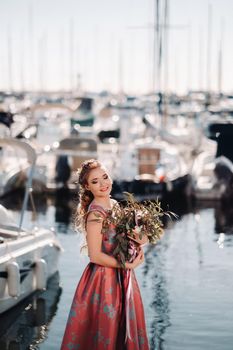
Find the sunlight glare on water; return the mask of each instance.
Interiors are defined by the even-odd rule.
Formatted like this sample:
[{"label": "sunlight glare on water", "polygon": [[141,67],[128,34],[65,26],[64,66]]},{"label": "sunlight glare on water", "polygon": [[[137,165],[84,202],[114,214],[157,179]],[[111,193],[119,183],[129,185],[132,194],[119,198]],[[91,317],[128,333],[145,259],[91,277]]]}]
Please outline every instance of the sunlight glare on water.
[{"label": "sunlight glare on water", "polygon": [[[233,290],[232,268],[233,240],[232,235],[222,232],[216,233],[218,214],[215,208],[207,208],[183,215],[175,222],[169,224],[160,242],[155,246],[149,245],[145,247],[145,263],[135,271],[138,279],[144,304],[148,334],[151,350],[232,350],[233,336],[232,330],[233,310],[232,294]],[[57,302],[55,313],[44,334],[46,340],[30,349],[57,350],[60,346],[69,310],[77,284],[88,261],[88,257],[79,254],[80,236],[74,232],[71,224],[56,223],[57,209],[51,204],[38,218],[37,225],[52,226],[59,231],[58,235],[64,251],[61,255],[59,266],[60,282],[62,289],[60,298]],[[31,213],[27,212],[26,219],[26,224],[31,225]]]},{"label": "sunlight glare on water", "polygon": [[[233,305],[232,299],[233,283],[231,276],[232,264],[233,242],[232,236],[229,236],[227,246],[220,246],[218,241],[224,242],[224,234],[216,235],[215,227],[214,209],[203,209],[196,213],[189,213],[176,222],[167,229],[161,241],[155,246],[147,246],[145,250],[145,264],[136,270],[138,281],[140,285],[145,311],[151,350],[188,350],[208,350],[232,350],[233,337],[232,333]],[[76,285],[88,260],[79,256],[78,245],[78,237],[73,235],[61,235],[62,243],[66,251],[61,258],[61,276],[63,291],[57,314],[53,322],[47,341],[40,348],[44,350],[51,350],[51,344],[59,344],[64,330],[67,315]]]}]

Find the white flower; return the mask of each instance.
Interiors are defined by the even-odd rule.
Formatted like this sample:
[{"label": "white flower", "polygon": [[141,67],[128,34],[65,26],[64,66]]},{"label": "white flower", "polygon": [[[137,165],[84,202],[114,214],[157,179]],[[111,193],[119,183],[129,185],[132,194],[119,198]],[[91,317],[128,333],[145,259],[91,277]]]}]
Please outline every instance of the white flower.
[{"label": "white flower", "polygon": [[141,232],[142,228],[141,226],[135,226],[134,231],[137,235],[138,234]]}]

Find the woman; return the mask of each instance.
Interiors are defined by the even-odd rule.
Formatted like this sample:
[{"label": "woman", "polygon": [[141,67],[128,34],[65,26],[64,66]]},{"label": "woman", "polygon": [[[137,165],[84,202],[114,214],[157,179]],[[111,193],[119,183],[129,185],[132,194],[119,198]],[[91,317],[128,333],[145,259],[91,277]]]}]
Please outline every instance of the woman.
[{"label": "woman", "polygon": [[140,248],[137,258],[131,263],[126,262],[126,269],[121,268],[118,262],[112,255],[115,245],[115,231],[113,226],[106,232],[102,233],[102,224],[107,215],[112,215],[111,211],[116,202],[110,198],[110,194],[112,187],[112,181],[103,165],[96,160],[92,159],[83,163],[79,172],[80,202],[77,215],[78,222],[80,218],[85,232],[90,261],[81,278],[76,290],[67,323],[61,350],[71,349],[86,350],[149,350],[142,302],[140,293],[133,269],[143,263],[144,259],[143,252]]}]

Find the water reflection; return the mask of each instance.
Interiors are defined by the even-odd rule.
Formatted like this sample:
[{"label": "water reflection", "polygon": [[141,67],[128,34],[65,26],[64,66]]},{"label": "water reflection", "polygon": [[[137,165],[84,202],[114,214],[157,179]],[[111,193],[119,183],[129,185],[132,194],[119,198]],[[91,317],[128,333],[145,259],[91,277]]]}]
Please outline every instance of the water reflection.
[{"label": "water reflection", "polygon": [[[167,347],[167,336],[170,337],[168,329],[171,325],[174,329],[174,321],[171,312],[171,303],[174,306],[173,296],[170,289],[171,285],[168,280],[168,264],[167,259],[171,253],[167,253],[171,247],[170,234],[163,236],[163,240],[158,243],[156,247],[149,246],[145,253],[145,263],[142,269],[143,273],[144,281],[143,287],[149,290],[148,295],[150,302],[147,306],[147,309],[150,310],[150,318],[148,324],[149,337],[150,343],[150,348],[154,350],[165,350]],[[231,234],[233,225],[233,217],[230,208],[228,210],[218,205],[211,203],[206,204],[202,203],[201,208],[189,201],[182,201],[181,203],[177,202],[170,202],[169,209],[175,212],[179,215],[179,220],[182,221],[182,232],[179,233],[182,240],[182,234],[193,232],[194,252],[196,249],[196,255],[199,271],[205,269],[204,262],[204,251],[206,248],[206,244],[211,244],[203,242],[203,234],[205,230],[201,221],[201,210],[214,207],[215,219],[215,228],[220,227],[219,222],[223,223],[219,232],[216,228],[216,233],[222,232],[223,228],[228,228],[227,232]],[[223,233],[220,234],[218,243],[220,248],[229,244],[229,240],[233,243],[233,237],[226,237]],[[187,217],[188,212],[194,215]],[[181,220],[184,215],[187,220]],[[163,207],[166,208],[166,203],[163,203]],[[177,251],[176,256],[181,253]],[[201,308],[198,312],[202,313]],[[173,237],[173,246],[175,238]]]},{"label": "water reflection", "polygon": [[[37,195],[33,194],[33,199],[28,204],[28,211],[33,212],[35,206],[37,214],[38,213],[46,215],[48,208],[52,206],[55,208],[54,222],[58,224],[58,231],[60,232],[67,233],[70,224],[73,218],[73,214],[78,202],[78,194],[71,193],[69,189],[65,187],[57,189],[54,195]],[[233,205],[228,205],[226,206],[220,203],[213,202],[209,203],[201,202],[195,203],[185,197],[181,198],[173,198],[168,198],[162,202],[162,207],[166,210],[174,211],[178,215],[180,219],[185,215],[191,212],[195,214],[195,219],[197,223],[197,230],[198,228],[198,214],[201,209],[214,208],[215,216],[215,232],[220,233],[233,234]],[[19,191],[11,195],[0,198],[0,204],[13,211],[20,211],[22,207],[23,197],[23,193]]]},{"label": "water reflection", "polygon": [[[24,195],[24,191],[19,190],[15,191],[10,195],[10,194],[0,198],[0,204],[1,204],[8,209],[15,211],[21,211],[23,202]],[[35,206],[36,212],[43,214],[45,214],[47,210],[48,206],[48,197],[44,194],[37,195],[33,194],[33,196],[29,198],[27,210],[29,211],[33,211]]]},{"label": "water reflection", "polygon": [[232,205],[226,206],[219,204],[219,205],[215,207],[215,232],[218,233],[233,234],[233,207]]},{"label": "water reflection", "polygon": [[39,344],[43,342],[47,335],[51,321],[55,315],[62,291],[62,289],[59,285],[59,275],[57,272],[48,282],[47,290],[24,301],[6,313],[0,316],[0,322],[1,326],[0,331],[0,350],[8,350],[39,349]]},{"label": "water reflection", "polygon": [[[74,211],[77,204],[77,194],[72,194],[68,188],[64,187],[63,188],[57,189],[54,195],[43,195],[33,194],[32,198],[29,199],[27,210],[30,214],[28,219],[35,222],[39,214],[43,216],[48,216],[48,211],[49,208],[54,208],[54,217],[47,221],[56,224],[57,231],[63,233],[69,233],[69,226],[72,221]],[[0,198],[0,203],[6,208],[15,212],[20,212],[22,208],[24,194],[21,190],[13,193],[15,194],[5,196],[2,198]],[[49,215],[51,215],[50,211]]]},{"label": "water reflection", "polygon": [[143,274],[149,277],[151,281],[150,290],[151,293],[150,298],[153,301],[149,304],[153,314],[153,318],[150,322],[149,326],[149,330],[150,348],[154,350],[164,350],[164,336],[166,329],[170,326],[169,313],[169,298],[167,288],[167,283],[165,273],[165,263],[164,250],[166,250],[167,245],[158,243],[155,250],[153,246],[149,246],[145,254],[145,264],[143,270]]},{"label": "water reflection", "polygon": [[71,220],[73,210],[74,202],[75,201],[72,201],[73,198],[68,188],[64,187],[63,188],[57,189],[55,193],[55,198],[54,202],[55,208],[55,222],[58,223],[58,228],[59,232],[66,233]]},{"label": "water reflection", "polygon": [[[231,300],[231,291],[227,284],[229,274],[227,266],[230,266],[229,254],[221,255],[225,251],[217,249],[229,245],[233,246],[233,218],[231,206],[225,207],[211,203],[207,205],[203,203],[195,204],[185,199],[177,200],[169,201],[169,209],[178,214],[180,222],[176,222],[174,230],[170,226],[170,233],[164,235],[163,239],[155,246],[147,246],[145,252],[145,263],[138,275],[143,278],[142,290],[146,308],[146,315],[148,323],[148,332],[151,350],[165,350],[169,348],[179,349],[198,349],[198,338],[202,333],[202,348],[207,348],[203,345],[209,341],[216,342],[211,330],[216,319],[216,329],[221,333],[228,327],[228,323],[220,325],[217,320],[228,310],[228,305],[224,310],[224,303],[220,302],[222,308],[217,314],[217,309],[212,306],[219,302],[218,295],[222,295],[227,305]],[[42,300],[29,303],[29,309],[22,312],[28,312],[28,316],[22,316],[20,323],[16,331],[12,330],[13,325],[0,319],[1,324],[6,325],[0,342],[0,350],[20,349],[19,333],[26,344],[32,343],[30,349],[37,349],[38,344],[43,340],[48,330],[49,321],[46,313],[35,311],[47,309]],[[70,240],[71,236],[65,235],[70,232],[69,226],[72,219],[73,210],[77,203],[76,198],[66,189],[59,189],[55,195],[44,198],[36,203],[37,210],[43,212],[43,224],[57,223],[59,232],[65,233],[61,238],[71,254],[77,254],[76,247],[72,251]],[[20,200],[15,197],[5,200],[5,205],[13,210],[20,206]],[[63,282],[67,289],[66,293],[69,295],[74,278],[64,273]],[[55,313],[61,290],[57,294],[57,300],[53,303],[54,307],[50,308],[51,319]],[[67,268],[70,263],[68,257],[64,264],[64,270],[72,270]],[[186,343],[180,344],[181,336],[185,338]],[[208,329],[203,336],[203,327]],[[26,345],[20,345],[22,349],[27,349]],[[9,321],[14,320],[14,316],[10,316]],[[212,314],[213,309],[216,313],[215,318]],[[167,208],[165,201],[162,207]],[[44,204],[37,207],[38,202]],[[213,208],[210,210],[201,210],[207,208]],[[223,263],[218,270],[219,263]],[[173,344],[175,338],[177,346]],[[213,211],[215,220],[213,223]],[[29,320],[27,325],[25,318]],[[50,349],[49,343],[46,349]],[[190,313],[185,312],[190,309]],[[58,333],[58,342],[60,341]]]},{"label": "water reflection", "polygon": [[194,219],[194,227],[195,237],[197,253],[199,268],[203,263],[203,251],[201,241],[201,231],[200,220],[200,216],[199,212],[195,210]]}]

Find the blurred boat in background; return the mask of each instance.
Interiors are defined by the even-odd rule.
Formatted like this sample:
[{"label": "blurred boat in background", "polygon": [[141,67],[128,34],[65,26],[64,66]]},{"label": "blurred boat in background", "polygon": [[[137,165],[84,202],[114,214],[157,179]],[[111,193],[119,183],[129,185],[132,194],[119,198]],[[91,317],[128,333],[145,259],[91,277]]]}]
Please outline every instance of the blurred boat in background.
[{"label": "blurred boat in background", "polygon": [[[32,163],[34,155],[33,151],[27,152],[30,146],[26,143],[16,140],[18,139],[8,138],[5,141],[4,146],[1,146],[0,151],[0,196],[2,196],[20,188],[25,188],[25,184],[28,179],[30,171],[30,164]],[[46,178],[43,170],[39,165],[34,164],[32,176],[32,184],[35,191],[40,193],[44,191],[46,186]],[[4,139],[0,139],[2,142]]]},{"label": "blurred boat in background", "polygon": [[23,221],[29,198],[33,199],[31,189],[36,158],[36,154],[32,147],[24,142],[9,138],[7,139],[0,139],[0,146],[3,148],[7,146],[13,147],[17,147],[25,152],[30,166],[21,213],[19,224],[16,224],[10,212],[2,206],[0,206],[0,314],[8,310],[37,290],[45,290],[47,281],[58,269],[58,259],[61,251],[61,247],[54,231],[41,227],[35,227],[30,230],[23,229]]},{"label": "blurred boat in background", "polygon": [[[98,158],[97,149],[97,142],[95,138],[88,136],[84,137],[78,136],[80,137],[69,137],[64,139],[59,142],[59,147],[55,150],[56,162],[56,174],[55,181],[57,185],[69,186],[70,190],[71,188],[76,189],[77,187],[77,170],[86,159],[94,158]],[[47,185],[47,189],[52,190],[53,183]]]},{"label": "blurred boat in background", "polygon": [[233,200],[233,188],[232,190],[233,181],[233,122],[231,117],[215,117],[217,116],[208,118],[205,122],[204,129],[205,137],[209,138],[208,142],[205,141],[203,149],[197,156],[194,162],[192,170],[193,184],[193,193],[195,197],[200,200]]},{"label": "blurred boat in background", "polygon": [[137,140],[124,149],[122,148],[120,156],[122,161],[119,164],[116,169],[116,173],[113,193],[118,197],[125,191],[134,193],[135,197],[142,200],[145,199],[155,199],[158,197],[162,197],[173,194],[184,194],[188,186],[190,179],[189,180],[188,168],[177,150],[164,141],[157,141],[157,142],[150,138],[137,139]]},{"label": "blurred boat in background", "polygon": [[[96,120],[98,124],[98,135],[102,134],[99,126],[103,125],[106,132],[106,125],[111,125],[108,130],[118,130],[119,134],[116,139],[110,133],[108,138],[106,137],[99,146],[99,157],[106,165],[113,177],[113,195],[117,198],[122,198],[124,191],[131,192],[139,199],[152,199],[177,192],[185,193],[190,181],[189,174],[189,170],[183,157],[178,148],[162,139],[156,129],[156,133],[154,133],[154,127],[144,121],[145,112],[142,106],[142,101],[139,102],[132,99],[133,107],[129,108],[128,104],[114,104],[111,109],[108,105],[108,113]],[[114,151],[114,156],[111,155]]]},{"label": "blurred boat in background", "polygon": [[73,112],[71,118],[71,127],[74,128],[78,125],[82,127],[88,127],[93,126],[95,118],[95,115],[93,110],[94,100],[93,98],[89,97],[80,97],[76,99],[78,103],[78,105],[74,111]]},{"label": "blurred boat in background", "polygon": [[[14,107],[8,108],[9,116],[3,115],[1,132],[26,141],[37,151],[37,163],[35,168],[33,184],[34,192],[42,193],[47,192],[53,192],[64,186],[72,191],[77,189],[77,177],[76,170],[85,159],[92,158],[97,158],[105,164],[112,174],[114,183],[113,194],[119,198],[122,191],[132,191],[141,198],[149,196],[161,196],[181,191],[186,195],[201,199],[220,199],[229,187],[223,179],[219,177],[216,171],[216,158],[217,150],[221,148],[220,144],[225,142],[224,150],[221,155],[231,161],[231,151],[230,136],[224,131],[220,137],[217,131],[211,136],[213,124],[219,122],[227,125],[228,130],[231,123],[232,100],[231,96],[220,97],[216,94],[207,94],[203,92],[191,92],[187,95],[179,96],[172,94],[151,94],[140,96],[135,96],[120,94],[104,93],[95,94],[88,93],[80,95],[69,93],[58,95],[39,96],[25,95],[21,102],[13,103]],[[1,194],[8,192],[14,183],[19,187],[24,185],[27,178],[27,170],[25,160],[20,160],[17,166],[15,160],[17,156],[12,154],[1,157],[5,160],[4,170],[1,175],[2,179]],[[12,173],[18,173],[14,167],[18,167],[19,176],[13,177]],[[23,123],[20,129],[20,119]],[[7,177],[12,178],[11,183]],[[5,105],[5,114],[7,109]]]}]

